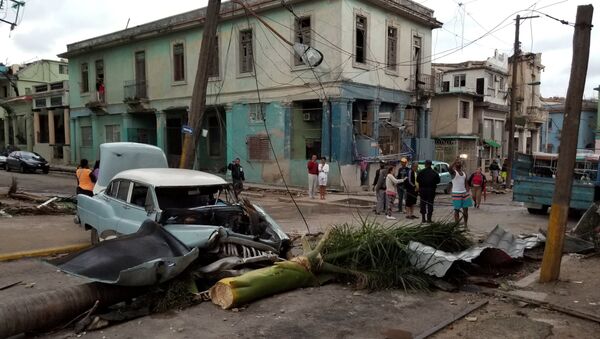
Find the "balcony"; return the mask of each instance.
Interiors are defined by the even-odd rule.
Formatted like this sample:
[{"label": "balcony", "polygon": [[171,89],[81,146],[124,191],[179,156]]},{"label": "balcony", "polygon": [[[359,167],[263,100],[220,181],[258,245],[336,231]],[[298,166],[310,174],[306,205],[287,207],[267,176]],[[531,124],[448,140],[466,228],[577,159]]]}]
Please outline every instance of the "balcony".
[{"label": "balcony", "polygon": [[130,103],[138,103],[144,100],[147,100],[147,81],[137,81],[133,80],[131,81],[125,81],[124,86],[124,102],[129,104]]},{"label": "balcony", "polygon": [[540,109],[540,107],[534,106],[528,106],[526,110],[527,114],[526,116],[529,123],[536,124],[540,124],[545,122],[546,120],[546,112]]},{"label": "balcony", "polygon": [[410,83],[410,88],[412,92],[418,90],[426,94],[434,94],[435,85],[434,76],[426,74],[419,74],[418,78],[414,75],[411,76]]}]

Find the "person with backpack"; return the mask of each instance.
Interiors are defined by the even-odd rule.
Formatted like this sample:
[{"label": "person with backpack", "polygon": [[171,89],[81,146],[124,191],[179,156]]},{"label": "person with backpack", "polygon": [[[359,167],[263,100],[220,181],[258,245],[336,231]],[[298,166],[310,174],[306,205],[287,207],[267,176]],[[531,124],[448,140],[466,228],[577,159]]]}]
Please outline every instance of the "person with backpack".
[{"label": "person with backpack", "polygon": [[472,173],[468,180],[468,184],[471,189],[471,193],[474,201],[474,207],[479,209],[481,202],[482,195],[486,189],[487,180],[480,167],[473,173]]}]

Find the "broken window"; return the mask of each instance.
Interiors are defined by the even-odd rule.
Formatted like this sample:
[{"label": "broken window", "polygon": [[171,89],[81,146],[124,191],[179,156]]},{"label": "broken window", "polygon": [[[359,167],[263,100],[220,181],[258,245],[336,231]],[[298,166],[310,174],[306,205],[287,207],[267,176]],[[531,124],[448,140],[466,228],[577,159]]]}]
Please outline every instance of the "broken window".
[{"label": "broken window", "polygon": [[266,109],[268,104],[264,103],[258,104],[260,103],[251,103],[253,104],[249,104],[249,122],[252,123],[261,123],[264,121],[264,117],[266,113]]},{"label": "broken window", "polygon": [[246,30],[240,31],[240,73],[249,73],[254,71],[253,63],[253,32],[251,28]]},{"label": "broken window", "polygon": [[85,93],[89,92],[89,83],[88,64],[86,63],[82,63],[81,66],[81,81],[80,85],[81,93]]},{"label": "broken window", "polygon": [[219,50],[219,41],[218,36],[216,36],[214,41],[214,48],[208,70],[208,73],[209,77],[219,77],[220,73],[219,71],[220,65]]},{"label": "broken window", "polygon": [[[296,18],[295,23],[295,42],[309,46],[311,45],[311,17],[302,17],[300,18]],[[304,64],[300,55],[294,54],[294,64],[297,66]]]},{"label": "broken window", "polygon": [[118,189],[116,196],[117,199],[127,202],[131,181],[121,180],[119,184]]},{"label": "broken window", "polygon": [[84,147],[92,147],[93,143],[92,132],[92,127],[90,126],[82,126],[81,129],[81,146]]},{"label": "broken window", "polygon": [[454,86],[452,86],[456,88],[461,87],[465,87],[466,85],[466,75],[464,74],[460,74],[458,75],[454,75]]},{"label": "broken window", "polygon": [[470,107],[470,103],[467,101],[460,101],[461,118],[468,119],[469,119]]},{"label": "broken window", "polygon": [[387,57],[386,62],[388,70],[396,72],[398,70],[397,59],[397,51],[398,35],[398,31],[396,27],[388,26],[387,41]]},{"label": "broken window", "polygon": [[247,137],[247,144],[248,156],[249,160],[269,160],[271,152],[270,151],[270,145],[268,136],[264,135],[252,135]]},{"label": "broken window", "polygon": [[105,128],[105,142],[119,142],[121,141],[120,134],[121,130],[120,125],[106,125]]},{"label": "broken window", "polygon": [[138,183],[134,183],[134,184],[130,200],[130,204],[146,209],[150,209],[152,206],[152,201],[150,195],[148,194],[149,190],[148,186],[143,185]]},{"label": "broken window", "polygon": [[367,38],[367,18],[364,16],[358,15],[356,16],[355,31],[355,62],[360,63],[366,63]]},{"label": "broken window", "polygon": [[227,187],[218,185],[220,186],[194,186],[172,187],[156,187],[155,192],[159,207],[163,211],[167,209],[174,208],[181,209],[199,207],[210,205],[215,205],[218,200],[225,200],[229,201],[229,197],[232,196]]},{"label": "broken window", "polygon": [[68,74],[68,66],[66,65],[60,64],[59,67],[59,74]]},{"label": "broken window", "polygon": [[173,81],[185,81],[185,68],[184,47],[184,43],[177,43],[173,45]]}]

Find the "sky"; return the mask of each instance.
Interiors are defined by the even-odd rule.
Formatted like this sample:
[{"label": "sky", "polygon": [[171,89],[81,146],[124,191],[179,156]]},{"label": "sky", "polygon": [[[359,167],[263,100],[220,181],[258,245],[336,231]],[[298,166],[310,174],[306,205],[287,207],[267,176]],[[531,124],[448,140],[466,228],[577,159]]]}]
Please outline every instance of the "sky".
[{"label": "sky", "polygon": [[[548,16],[574,23],[577,6],[592,3],[592,0],[417,0],[415,1],[434,10],[434,16],[444,24],[442,28],[434,30],[432,34],[433,61],[449,63],[470,60],[484,60],[494,54],[494,50],[511,55],[514,41],[514,19],[517,14],[524,16],[538,15],[541,17],[522,21],[520,33],[521,49],[525,52],[542,53],[542,62],[546,68],[541,77],[541,94],[545,97],[566,95],[569,80],[572,49],[573,26],[564,25]],[[66,44],[124,29],[128,22],[130,27],[205,6],[207,0],[178,0],[174,1],[154,0],[112,0],[94,1],[72,0],[26,0],[24,11],[15,30],[11,32],[9,25],[0,23],[0,62],[10,64],[33,61],[39,59],[56,59],[57,54],[66,51]],[[597,98],[598,92],[592,90],[600,85],[600,6],[597,6],[593,21],[589,63],[584,98]],[[10,19],[14,13],[0,12],[0,18]]]}]

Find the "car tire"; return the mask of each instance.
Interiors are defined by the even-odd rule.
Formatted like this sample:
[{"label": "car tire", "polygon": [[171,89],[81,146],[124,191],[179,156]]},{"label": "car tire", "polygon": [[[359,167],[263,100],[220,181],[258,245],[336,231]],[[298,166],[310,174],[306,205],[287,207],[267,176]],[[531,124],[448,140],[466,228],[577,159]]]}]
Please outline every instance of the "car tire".
[{"label": "car tire", "polygon": [[50,173],[49,172],[49,169],[43,169],[43,173],[46,174]]},{"label": "car tire", "polygon": [[95,228],[91,228],[90,237],[90,241],[92,245],[95,245],[99,243],[100,242],[100,238],[99,237],[98,232]]},{"label": "car tire", "polygon": [[10,172],[10,166],[9,168],[8,164],[5,165],[5,170],[8,172]]}]

